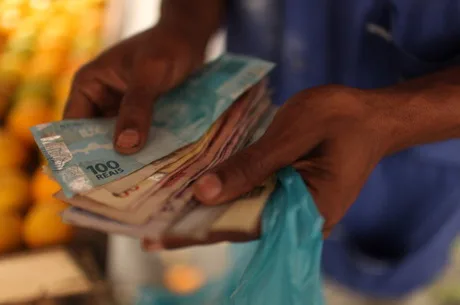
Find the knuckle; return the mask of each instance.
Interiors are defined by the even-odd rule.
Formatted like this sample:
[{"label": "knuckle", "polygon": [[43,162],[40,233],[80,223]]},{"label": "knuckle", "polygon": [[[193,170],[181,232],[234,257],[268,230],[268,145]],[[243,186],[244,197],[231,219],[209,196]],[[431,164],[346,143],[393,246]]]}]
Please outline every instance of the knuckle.
[{"label": "knuckle", "polygon": [[149,116],[149,111],[140,105],[135,103],[133,103],[121,108],[120,113],[120,117],[125,120],[128,120],[135,121],[141,124],[145,121],[145,118]]},{"label": "knuckle", "polygon": [[267,169],[264,163],[262,158],[258,154],[253,151],[243,151],[240,153],[236,154],[233,160],[232,164],[230,164],[231,168],[237,171],[236,175],[238,175],[247,183],[251,186],[263,182],[261,181],[265,178],[264,175]]},{"label": "knuckle", "polygon": [[133,113],[133,115],[139,115],[143,116],[148,114],[151,112],[154,101],[154,99],[150,97],[150,95],[139,92],[134,92],[136,93],[131,93],[125,97],[122,106],[122,111],[126,113]]},{"label": "knuckle", "polygon": [[78,71],[74,74],[73,83],[75,84],[79,84],[84,82],[88,80],[93,76],[94,72],[93,66],[92,62],[89,62],[78,69]]}]

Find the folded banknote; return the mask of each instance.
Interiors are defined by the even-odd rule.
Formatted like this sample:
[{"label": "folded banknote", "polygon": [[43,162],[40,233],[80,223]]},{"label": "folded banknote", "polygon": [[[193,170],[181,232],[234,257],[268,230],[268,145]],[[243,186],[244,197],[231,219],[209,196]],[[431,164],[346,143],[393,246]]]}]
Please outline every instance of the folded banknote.
[{"label": "folded banknote", "polygon": [[[227,158],[249,140],[258,124],[269,107],[269,100],[265,97],[257,97],[258,90],[251,90],[225,113],[219,128],[215,130],[214,135],[210,138],[209,145],[204,147],[193,161],[168,173],[165,168],[153,174],[152,177],[138,183],[138,186],[124,196],[117,197],[116,194],[106,194],[96,201],[85,195],[77,195],[72,198],[66,198],[61,191],[56,195],[58,199],[68,202],[72,205],[115,220],[130,224],[141,224],[147,222],[150,218],[168,205],[168,200],[175,194],[183,190],[207,170],[218,163]],[[255,100],[250,93],[255,93]],[[116,203],[117,207],[113,207],[112,202]]]},{"label": "folded banknote", "polygon": [[137,225],[127,224],[74,207],[65,210],[62,215],[65,222],[99,231],[130,236],[138,238],[147,238],[154,241],[163,242],[176,239],[190,240],[196,243],[209,241],[211,237],[216,241],[221,240],[237,241],[242,240],[249,240],[255,238],[257,234],[261,213],[275,186],[274,179],[270,179],[263,185],[259,187],[254,191],[238,199],[221,206],[203,206],[194,200],[189,190],[187,196],[172,200],[171,204],[174,208],[163,210],[145,224]]},{"label": "folded banknote", "polygon": [[210,63],[179,86],[163,96],[155,103],[154,116],[149,138],[145,147],[141,152],[128,156],[116,153],[112,144],[115,119],[98,118],[94,119],[68,120],[38,125],[32,128],[33,135],[40,149],[48,161],[47,171],[63,188],[54,196],[72,206],[61,214],[64,221],[87,228],[154,240],[166,244],[190,245],[225,240],[235,241],[250,240],[257,237],[261,212],[275,187],[275,181],[272,177],[250,192],[233,201],[217,206],[203,206],[194,199],[192,185],[203,174],[260,138],[268,128],[277,110],[271,103],[267,85],[267,75],[274,65],[255,58],[226,54]]},{"label": "folded banknote", "polygon": [[91,119],[67,120],[43,124],[33,127],[32,132],[37,144],[47,160],[53,176],[61,186],[66,197],[71,197],[78,193],[86,192],[94,188],[122,178],[200,139],[218,118],[248,89],[265,77],[273,67],[272,63],[249,57],[227,54],[208,64],[200,71],[189,78],[182,84],[163,96],[155,103],[153,120],[151,127],[156,132],[151,132],[145,148],[138,153],[128,156],[118,154],[114,151],[112,143],[115,119]]},{"label": "folded banknote", "polygon": [[[269,179],[265,184],[238,199],[220,206],[203,206],[194,200],[191,188],[187,187],[168,194],[166,201],[160,202],[155,200],[151,201],[151,208],[156,206],[157,213],[150,214],[146,222],[138,224],[130,224],[121,219],[118,221],[112,218],[110,213],[93,213],[83,208],[84,205],[77,204],[63,212],[64,221],[80,226],[95,230],[141,238],[147,238],[159,241],[176,241],[183,246],[187,240],[190,244],[205,243],[212,241],[227,240],[236,241],[253,239],[257,237],[258,227],[261,212],[275,186],[273,179]],[[243,144],[234,147],[233,153],[248,144],[252,143],[261,137],[270,124],[277,109],[271,106],[270,108],[259,121],[256,128],[250,134],[250,139]],[[67,199],[61,194],[60,198],[72,204],[78,197]],[[223,157],[230,157],[230,153]],[[127,215],[131,211],[125,211]],[[94,207],[89,209],[94,211]]]}]

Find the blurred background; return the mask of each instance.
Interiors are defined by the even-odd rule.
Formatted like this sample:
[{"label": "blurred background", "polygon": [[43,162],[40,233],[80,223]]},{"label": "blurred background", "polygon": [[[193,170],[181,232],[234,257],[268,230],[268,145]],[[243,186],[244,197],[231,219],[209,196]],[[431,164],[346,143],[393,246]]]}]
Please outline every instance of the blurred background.
[{"label": "blurred background", "polygon": [[[0,304],[133,304],[138,286],[146,284],[163,286],[165,274],[179,275],[179,287],[183,278],[200,278],[202,273],[209,279],[218,276],[226,266],[225,245],[221,245],[156,254],[142,252],[138,240],[117,236],[108,237],[103,234],[77,229],[61,222],[59,214],[67,205],[52,198],[52,194],[60,188],[42,172],[43,160],[35,148],[29,128],[37,124],[60,119],[75,71],[104,48],[153,24],[159,19],[159,0],[0,0],[0,256]],[[460,304],[460,253],[458,245],[454,250],[452,268],[432,286],[410,299],[413,304],[442,305]],[[356,304],[361,298],[328,282],[326,289],[328,304]],[[222,32],[209,46],[209,59],[217,56],[224,48]],[[179,270],[178,265],[191,267]]]}]

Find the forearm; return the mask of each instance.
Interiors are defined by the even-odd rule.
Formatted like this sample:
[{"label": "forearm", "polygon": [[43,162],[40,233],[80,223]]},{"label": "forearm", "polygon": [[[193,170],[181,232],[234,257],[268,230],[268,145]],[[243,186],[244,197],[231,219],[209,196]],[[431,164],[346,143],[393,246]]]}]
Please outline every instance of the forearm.
[{"label": "forearm", "polygon": [[419,144],[424,144],[456,138],[460,138],[460,66],[412,80],[387,88],[372,91],[373,104],[377,105],[376,125],[383,129],[388,137],[389,144],[388,154]]},{"label": "forearm", "polygon": [[161,17],[159,23],[162,26],[170,27],[186,33],[192,37],[199,45],[206,45],[211,36],[220,28],[224,14],[225,4],[225,0],[163,0],[161,7]]}]

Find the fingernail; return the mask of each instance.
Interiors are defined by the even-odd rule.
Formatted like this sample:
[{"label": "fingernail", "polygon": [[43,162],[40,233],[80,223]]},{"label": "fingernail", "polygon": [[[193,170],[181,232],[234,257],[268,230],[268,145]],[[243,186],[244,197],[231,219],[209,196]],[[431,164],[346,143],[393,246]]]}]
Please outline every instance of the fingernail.
[{"label": "fingernail", "polygon": [[222,189],[222,183],[219,178],[216,174],[207,174],[202,177],[198,179],[194,186],[195,188],[195,194],[200,198],[198,199],[210,200],[214,199],[221,193]]},{"label": "fingernail", "polygon": [[127,129],[123,131],[122,131],[117,140],[116,145],[121,148],[133,148],[139,145],[140,139],[139,133],[137,130],[133,129]]}]

